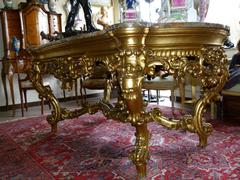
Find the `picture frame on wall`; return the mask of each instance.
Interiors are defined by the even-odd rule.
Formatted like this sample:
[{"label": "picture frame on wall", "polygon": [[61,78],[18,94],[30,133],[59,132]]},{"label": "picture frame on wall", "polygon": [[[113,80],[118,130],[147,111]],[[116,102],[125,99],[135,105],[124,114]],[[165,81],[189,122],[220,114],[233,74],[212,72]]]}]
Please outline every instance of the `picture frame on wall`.
[{"label": "picture frame on wall", "polygon": [[188,7],[187,6],[187,0],[170,0],[170,3],[171,9],[180,9]]},{"label": "picture frame on wall", "polygon": [[93,6],[105,6],[109,7],[113,5],[113,4],[112,0],[90,0],[90,4]]}]

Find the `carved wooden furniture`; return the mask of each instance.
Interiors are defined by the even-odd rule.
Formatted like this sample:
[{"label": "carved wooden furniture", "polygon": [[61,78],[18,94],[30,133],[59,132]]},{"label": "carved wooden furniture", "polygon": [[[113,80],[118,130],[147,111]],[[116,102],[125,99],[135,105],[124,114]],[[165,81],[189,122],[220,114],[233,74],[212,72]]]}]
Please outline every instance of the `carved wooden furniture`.
[{"label": "carved wooden furniture", "polygon": [[[22,116],[24,116],[24,107],[28,112],[27,93],[28,91],[35,90],[35,89],[31,81],[30,80],[28,72],[31,70],[31,57],[29,57],[27,51],[23,50],[22,49],[16,58],[15,62],[17,71],[18,83],[20,96],[21,108]],[[42,97],[40,97],[41,101],[41,114],[43,114],[44,108],[44,98]],[[46,88],[50,88],[49,83],[47,82],[43,82],[43,84]],[[50,105],[49,103],[49,107],[50,109]]]},{"label": "carved wooden furniture", "polygon": [[1,74],[5,93],[6,101],[6,105],[8,108],[8,92],[6,86],[6,76],[8,77],[10,88],[11,96],[12,98],[13,110],[15,113],[15,103],[13,81],[13,76],[15,72],[17,72],[16,64],[11,63],[16,60],[16,56],[12,46],[12,39],[15,35],[16,38],[21,40],[21,48],[24,49],[30,47],[36,47],[46,42],[41,39],[40,32],[45,30],[45,33],[49,33],[52,34],[56,31],[60,32],[62,31],[61,26],[61,14],[46,11],[43,6],[36,1],[32,0],[28,3],[21,3],[20,8],[16,10],[8,9],[1,9],[0,13],[2,26],[2,34],[4,47],[3,68]]},{"label": "carved wooden furniture", "polygon": [[[24,116],[24,108],[25,108],[27,112],[28,110],[27,91],[31,90],[35,90],[34,86],[33,86],[31,81],[30,81],[28,76],[26,75],[28,74],[22,73],[18,73],[18,80],[20,96],[21,103],[21,107],[22,117]],[[44,98],[41,98],[41,114],[43,114],[44,110]],[[48,86],[49,88],[49,84],[43,84],[44,86]]]},{"label": "carved wooden furniture", "polygon": [[[86,103],[86,89],[95,90],[104,90],[104,92],[111,91],[111,89],[107,90],[108,83],[112,83],[108,86],[112,88],[112,87],[117,84],[113,82],[113,78],[111,76],[110,72],[108,72],[107,67],[103,64],[95,63],[97,64],[93,66],[93,72],[90,76],[84,75],[80,78],[80,91],[82,99],[82,104]],[[104,101],[110,101],[110,93],[109,96],[104,95],[105,98]],[[84,91],[84,96],[83,94]]]},{"label": "carved wooden furniture", "polygon": [[[30,51],[34,57],[33,71],[31,73],[32,81],[40,95],[44,97],[51,102],[53,109],[52,114],[47,117],[47,120],[51,126],[53,132],[57,131],[57,123],[62,120],[80,116],[86,113],[95,113],[100,109],[107,118],[118,120],[125,123],[129,123],[136,128],[136,137],[135,148],[129,156],[135,165],[139,176],[145,176],[147,161],[149,158],[149,145],[150,133],[147,127],[147,123],[153,121],[170,129],[183,129],[197,134],[199,138],[199,146],[203,147],[207,145],[207,138],[212,133],[212,128],[211,124],[205,122],[203,116],[206,111],[206,106],[217,98],[228,77],[227,60],[222,44],[229,34],[229,28],[219,24],[197,23],[177,23],[155,24],[151,25],[138,22],[125,22],[125,23],[114,25],[109,30],[105,30],[88,34],[84,34],[49,43],[33,49]],[[40,74],[42,70],[47,69],[48,73],[52,73],[65,84],[71,83],[83,74],[92,74],[94,70],[92,68],[97,61],[103,62],[111,74],[116,77],[120,87],[118,102],[114,105],[104,101],[91,105],[86,105],[82,108],[71,111],[66,109],[62,109],[52,91],[44,87],[41,82]],[[203,96],[201,96],[193,106],[193,111],[189,114],[185,114],[179,119],[174,119],[166,117],[162,114],[160,109],[156,108],[149,111],[145,109],[142,97],[142,82],[146,74],[153,75],[156,65],[162,65],[169,74],[179,78],[185,78],[187,74],[200,80],[203,91]],[[188,56],[195,57],[193,60],[189,60]],[[106,89],[110,89],[109,84]]]},{"label": "carved wooden furniture", "polygon": [[22,39],[23,43],[22,42],[23,49],[30,47],[36,47],[40,45],[49,42],[46,40],[41,38],[40,34],[42,30],[44,33],[53,35],[55,31],[60,32],[62,32],[61,18],[61,14],[58,14],[53,12],[49,12],[40,4],[33,1],[25,5],[22,5],[22,7],[19,11],[21,20],[21,30],[23,37]]},{"label": "carved wooden furniture", "polygon": [[1,73],[4,91],[5,93],[6,105],[8,109],[8,96],[6,84],[6,75],[7,75],[10,87],[10,91],[12,99],[12,104],[15,105],[14,91],[13,86],[13,75],[15,71],[15,66],[11,63],[7,63],[10,62],[14,62],[16,55],[14,51],[13,50],[12,43],[12,39],[14,36],[19,39],[22,37],[20,29],[21,29],[21,25],[20,21],[19,10],[6,9],[2,9],[0,12],[1,21],[2,29],[2,33],[4,48],[4,55],[2,65],[2,69]]}]

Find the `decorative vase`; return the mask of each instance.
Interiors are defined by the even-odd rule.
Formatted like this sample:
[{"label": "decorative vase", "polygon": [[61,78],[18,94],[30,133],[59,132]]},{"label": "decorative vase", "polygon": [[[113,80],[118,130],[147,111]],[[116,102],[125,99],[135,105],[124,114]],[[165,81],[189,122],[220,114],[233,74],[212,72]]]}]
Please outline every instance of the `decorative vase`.
[{"label": "decorative vase", "polygon": [[4,6],[6,8],[11,9],[13,4],[12,0],[3,0]]},{"label": "decorative vase", "polygon": [[49,0],[48,3],[48,7],[51,12],[56,12],[56,0]]},{"label": "decorative vase", "polygon": [[21,40],[19,40],[14,36],[12,40],[13,48],[13,49],[16,53],[17,56],[20,50],[20,44],[21,46],[20,41]]},{"label": "decorative vase", "polygon": [[124,20],[126,21],[130,21],[134,20],[133,21],[137,20],[139,16],[139,12],[137,10],[138,1],[136,0],[127,0],[125,1],[126,5],[126,8],[124,14]]}]

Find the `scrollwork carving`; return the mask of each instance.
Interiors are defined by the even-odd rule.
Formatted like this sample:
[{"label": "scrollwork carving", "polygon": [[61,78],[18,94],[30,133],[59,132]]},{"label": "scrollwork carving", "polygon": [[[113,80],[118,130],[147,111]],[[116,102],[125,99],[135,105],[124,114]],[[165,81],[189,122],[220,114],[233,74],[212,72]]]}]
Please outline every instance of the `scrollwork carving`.
[{"label": "scrollwork carving", "polygon": [[[136,129],[136,139],[135,148],[130,156],[136,166],[139,176],[142,177],[146,175],[146,166],[149,155],[149,145],[150,134],[147,128],[147,123],[153,121],[170,129],[183,129],[197,134],[199,138],[199,145],[202,147],[207,145],[207,139],[212,131],[212,127],[210,123],[205,122],[204,115],[207,105],[214,100],[215,100],[222,88],[228,76],[227,69],[227,59],[223,49],[221,47],[222,43],[230,31],[225,27],[213,24],[177,23],[158,24],[151,26],[145,24],[133,22],[115,25],[106,32],[101,32],[80,37],[73,38],[68,41],[59,42],[54,42],[48,46],[44,46],[34,52],[34,57],[41,58],[33,63],[36,65],[33,75],[33,80],[39,93],[50,100],[54,107],[52,114],[48,118],[49,123],[56,129],[57,122],[61,120],[80,116],[85,113],[95,113],[100,109],[107,118],[119,120],[118,121],[126,123],[131,123]],[[186,77],[197,79],[199,84],[203,90],[203,94],[198,99],[193,106],[191,114],[186,114],[182,117],[178,119],[170,118],[165,117],[159,109],[154,109],[147,112],[142,97],[142,82],[145,75],[155,76],[158,73],[156,69],[160,65],[163,70],[174,76],[180,82],[186,83]],[[105,70],[109,71],[110,77],[107,81],[103,100],[92,105],[86,104],[83,108],[72,111],[65,109],[60,109],[60,105],[50,90],[43,87],[38,77],[40,74],[40,69],[54,75],[63,82],[63,87],[71,87],[71,83],[81,75],[94,77],[95,68],[96,64],[103,66]],[[117,81],[117,85],[119,85],[119,95],[117,104],[112,105],[109,100],[113,79]],[[55,53],[50,53],[56,51],[63,56],[49,59],[44,59],[44,57],[53,57]],[[71,52],[65,54],[64,50],[71,48]],[[81,50],[79,46],[85,46]]]}]

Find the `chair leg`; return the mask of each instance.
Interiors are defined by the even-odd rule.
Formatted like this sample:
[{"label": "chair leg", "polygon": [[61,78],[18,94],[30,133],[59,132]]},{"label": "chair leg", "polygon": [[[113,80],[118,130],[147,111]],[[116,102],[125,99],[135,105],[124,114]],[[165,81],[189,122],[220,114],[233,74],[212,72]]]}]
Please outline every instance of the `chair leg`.
[{"label": "chair leg", "polygon": [[184,84],[180,79],[179,81],[179,90],[181,101],[181,113],[184,113],[184,109],[185,97],[185,89]]},{"label": "chair leg", "polygon": [[41,101],[41,113],[43,116],[44,110],[44,98],[42,98]]},{"label": "chair leg", "polygon": [[156,90],[156,94],[157,98],[156,96],[157,101],[157,105],[159,105],[159,90]]},{"label": "chair leg", "polygon": [[6,74],[4,70],[4,66],[1,71],[1,75],[2,79],[3,88],[5,96],[6,104],[6,110],[8,110],[8,104],[9,106],[8,99],[8,93],[6,83]]},{"label": "chair leg", "polygon": [[25,90],[23,91],[24,95],[25,103],[24,102],[25,106],[26,111],[28,111],[27,97],[27,91]]},{"label": "chair leg", "polygon": [[148,102],[150,102],[150,90],[146,90],[148,91]]},{"label": "chair leg", "polygon": [[84,103],[83,91],[82,82],[82,78],[79,79],[80,85],[80,90],[81,102],[82,107]]},{"label": "chair leg", "polygon": [[[80,78],[80,89],[81,103],[82,107],[86,102],[86,97],[87,93],[86,92],[86,87],[85,89],[82,85],[82,78]],[[84,95],[83,93],[84,90]]]},{"label": "chair leg", "polygon": [[104,92],[104,96],[103,100],[106,102],[110,102],[110,98],[112,89],[111,81],[109,80],[107,80],[105,85]]},{"label": "chair leg", "polygon": [[210,114],[211,119],[215,119],[216,115],[215,117],[216,113],[216,106],[215,102],[211,102],[210,105],[210,112],[211,116]]},{"label": "chair leg", "polygon": [[196,97],[196,86],[194,85],[191,86],[192,94],[192,103],[196,103],[195,102],[197,98]]},{"label": "chair leg", "polygon": [[51,105],[49,101],[48,100],[49,111],[51,109]]},{"label": "chair leg", "polygon": [[12,100],[12,106],[13,104],[12,108],[13,112],[13,116],[15,116],[15,103],[14,90],[13,75],[14,74],[10,74],[9,73],[8,78],[10,89]]},{"label": "chair leg", "polygon": [[77,80],[75,80],[75,95],[77,104],[79,104],[78,99],[78,91]]},{"label": "chair leg", "polygon": [[172,113],[174,113],[174,106],[175,96],[173,88],[171,91],[171,101],[172,109]]},{"label": "chair leg", "polygon": [[21,109],[22,117],[24,117],[24,106],[23,97],[23,93],[20,89],[20,97],[21,105]]},{"label": "chair leg", "polygon": [[65,90],[63,88],[63,97],[65,101],[66,95]]}]

